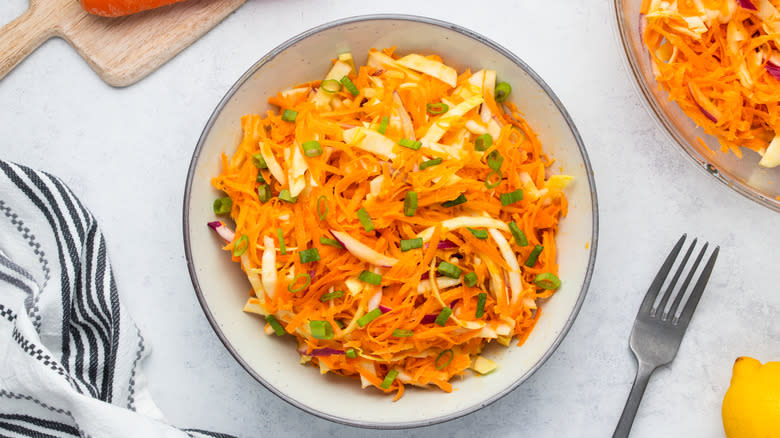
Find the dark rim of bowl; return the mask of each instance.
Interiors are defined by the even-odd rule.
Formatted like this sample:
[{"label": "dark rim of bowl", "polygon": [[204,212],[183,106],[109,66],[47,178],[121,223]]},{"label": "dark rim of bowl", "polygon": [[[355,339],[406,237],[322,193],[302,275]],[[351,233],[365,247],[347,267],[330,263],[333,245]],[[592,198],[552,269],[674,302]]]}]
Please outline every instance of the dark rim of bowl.
[{"label": "dark rim of bowl", "polygon": [[[351,17],[337,20],[312,28],[288,40],[275,48],[257,62],[236,81],[219,103],[207,122],[195,148],[188,172],[184,195],[183,212],[183,230],[186,260],[189,273],[199,302],[211,326],[221,341],[230,353],[248,373],[270,391],[291,405],[321,418],[345,425],[376,429],[404,429],[428,426],[452,420],[474,412],[493,403],[514,390],[544,364],[557,348],[571,327],[585,299],[592,275],[597,251],[598,231],[598,207],[595,183],[592,168],[584,144],[572,119],[561,102],[548,85],[523,61],[507,49],[479,34],[454,24],[426,17],[396,14],[376,14]],[[425,420],[399,423],[386,423],[368,422],[339,417],[322,412],[301,403],[283,393],[267,382],[244,361],[222,331],[211,313],[200,287],[192,260],[189,217],[191,188],[197,163],[206,138],[222,109],[238,89],[263,66],[289,47],[306,38],[327,29],[351,23],[374,20],[395,20],[419,22],[451,30],[473,39],[491,48],[510,60],[527,73],[542,88],[564,118],[577,144],[585,166],[592,203],[592,227],[588,265],[578,298],[562,330],[541,358],[523,375],[510,385],[485,401],[453,413]]]},{"label": "dark rim of bowl", "polygon": [[738,193],[755,202],[776,211],[780,211],[780,201],[748,185],[735,175],[730,172],[719,169],[694,147],[678,132],[661,107],[650,89],[650,85],[642,79],[644,75],[631,45],[631,38],[630,34],[634,30],[628,28],[621,6],[625,0],[614,0],[613,4],[618,32],[625,55],[625,59],[633,75],[633,83],[644,97],[645,108],[649,110],[654,120],[664,128],[666,135],[679,145],[685,156],[689,158],[699,168]]}]

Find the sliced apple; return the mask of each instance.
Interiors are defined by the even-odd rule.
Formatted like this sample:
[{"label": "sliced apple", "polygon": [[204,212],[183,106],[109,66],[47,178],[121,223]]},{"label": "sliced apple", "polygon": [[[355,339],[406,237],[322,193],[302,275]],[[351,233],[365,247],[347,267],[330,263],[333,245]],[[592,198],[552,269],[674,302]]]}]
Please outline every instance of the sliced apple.
[{"label": "sliced apple", "polygon": [[484,100],[481,95],[473,95],[449,110],[445,114],[437,119],[429,128],[425,134],[420,140],[424,145],[437,142],[445,134],[452,124],[461,118],[467,113],[481,104]]},{"label": "sliced apple", "polygon": [[393,151],[395,144],[392,140],[377,132],[363,127],[355,127],[344,131],[343,135],[346,142],[359,148],[365,151],[370,152],[388,159],[393,159],[397,156]]},{"label": "sliced apple", "polygon": [[[348,63],[340,60],[333,64],[330,70],[326,75],[323,80],[341,80],[344,76],[348,76],[354,67]],[[322,88],[319,88],[316,93],[311,99],[317,108],[324,108],[328,106],[333,98],[334,94],[325,92]]]},{"label": "sliced apple", "polygon": [[359,259],[368,263],[378,266],[390,267],[396,264],[398,260],[394,258],[386,256],[378,252],[346,233],[334,230],[330,231],[336,239],[353,255]]},{"label": "sliced apple", "polygon": [[776,135],[765,151],[763,156],[759,163],[760,166],[768,168],[772,168],[780,165],[780,135]]},{"label": "sliced apple", "polygon": [[260,152],[263,158],[268,166],[270,173],[276,178],[279,183],[283,185],[287,185],[287,177],[284,172],[281,166],[276,159],[271,150],[270,145],[266,142],[261,142],[259,146]]},{"label": "sliced apple", "polygon": [[453,68],[446,65],[441,62],[426,58],[418,54],[411,54],[398,59],[396,63],[412,70],[420,72],[436,78],[449,85],[454,88],[457,83],[457,71]]},{"label": "sliced apple", "polygon": [[291,196],[296,197],[301,193],[306,186],[306,181],[305,174],[308,169],[307,164],[301,151],[301,147],[297,144],[292,144],[292,162],[289,170],[290,192]]},{"label": "sliced apple", "polygon": [[502,234],[495,229],[489,229],[487,230],[498,246],[502,256],[511,270],[508,273],[511,292],[511,296],[510,300],[513,305],[518,301],[520,296],[522,293],[522,283],[520,275],[520,266],[515,255],[508,242]]},{"label": "sliced apple", "polygon": [[[508,232],[509,229],[506,223],[496,219],[484,217],[463,216],[453,218],[441,221],[440,225],[444,231],[448,231],[465,227],[478,228],[482,227],[487,228],[493,228]],[[435,226],[428,228],[417,234],[417,237],[427,241],[431,238],[435,229]]]},{"label": "sliced apple", "polygon": [[263,241],[265,248],[261,259],[262,283],[266,293],[270,298],[274,298],[277,280],[276,259],[276,250],[274,241],[270,236],[265,236]]},{"label": "sliced apple", "polygon": [[545,183],[544,188],[546,188],[552,192],[561,191],[566,187],[573,181],[574,177],[567,175],[552,175]]},{"label": "sliced apple", "polygon": [[264,308],[261,303],[258,299],[254,297],[250,297],[247,301],[245,305],[242,310],[247,313],[251,313],[264,316],[268,315],[268,312]]}]

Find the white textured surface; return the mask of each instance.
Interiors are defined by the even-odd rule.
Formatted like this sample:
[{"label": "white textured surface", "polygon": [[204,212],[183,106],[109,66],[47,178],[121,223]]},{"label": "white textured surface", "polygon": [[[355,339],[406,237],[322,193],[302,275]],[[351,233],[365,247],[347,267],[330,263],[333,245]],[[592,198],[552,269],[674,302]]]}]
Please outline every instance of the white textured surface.
[{"label": "white textured surface", "polygon": [[[651,120],[626,74],[607,1],[490,2],[474,10],[442,2],[395,1],[392,8],[354,1],[254,0],[149,78],[127,89],[113,89],[103,83],[65,42],[49,41],[0,83],[0,156],[62,176],[102,222],[121,294],[154,351],[146,366],[152,391],[172,424],[223,431],[242,436],[510,436],[609,436],[626,399],[635,367],[626,343],[637,307],[663,257],[680,233],[688,232],[721,245],[721,257],[675,362],[653,376],[634,426],[634,437],[675,436],[723,436],[719,406],[729,381],[733,359],[744,354],[764,360],[780,360],[780,296],[777,292],[778,215],[739,196],[691,165]],[[518,54],[547,81],[573,116],[588,148],[598,183],[601,223],[598,262],[589,295],[573,329],[547,364],[519,389],[489,407],[461,419],[423,429],[389,432],[359,430],[330,423],[292,408],[255,382],[228,354],[207,323],[195,299],[184,261],[181,226],[181,204],[186,172],[193,147],[210,112],[235,79],[266,52],[293,35],[318,24],[345,16],[381,12],[411,13],[451,21],[485,35]],[[0,2],[0,21],[8,21],[24,9],[24,0]]]}]

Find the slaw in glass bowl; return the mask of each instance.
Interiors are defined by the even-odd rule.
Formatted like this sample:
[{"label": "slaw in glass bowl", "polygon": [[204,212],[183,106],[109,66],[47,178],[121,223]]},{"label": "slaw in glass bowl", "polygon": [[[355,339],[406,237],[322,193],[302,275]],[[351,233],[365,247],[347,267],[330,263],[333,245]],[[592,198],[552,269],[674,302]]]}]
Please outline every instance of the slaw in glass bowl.
[{"label": "slaw in glass bowl", "polygon": [[[654,75],[650,56],[642,40],[642,28],[640,10],[643,0],[614,0],[617,28],[626,57],[627,63],[645,103],[653,116],[691,161],[719,181],[747,198],[773,210],[780,211],[780,167],[767,169],[758,165],[761,155],[744,148],[742,159],[730,152],[723,152],[717,139],[709,135],[684,113],[677,103],[668,99],[668,93],[659,87]],[[697,138],[701,138],[706,145],[700,144]]]}]

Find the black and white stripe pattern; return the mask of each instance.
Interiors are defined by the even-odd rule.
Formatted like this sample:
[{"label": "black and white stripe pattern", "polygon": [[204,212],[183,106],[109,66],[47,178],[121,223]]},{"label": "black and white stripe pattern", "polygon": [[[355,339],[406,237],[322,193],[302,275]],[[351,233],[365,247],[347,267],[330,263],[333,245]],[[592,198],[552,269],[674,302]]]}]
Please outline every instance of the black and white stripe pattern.
[{"label": "black and white stripe pattern", "polygon": [[[0,369],[18,369],[18,378],[5,382],[0,374],[0,436],[100,436],[90,424],[112,422],[111,414],[126,421],[127,415],[133,415],[133,426],[111,436],[136,436],[144,430],[147,436],[156,436],[153,431],[172,436],[228,436],[198,430],[180,431],[155,420],[129,413],[136,410],[137,400],[143,399],[143,412],[158,412],[146,393],[139,399],[136,395],[147,390],[137,384],[141,364],[146,354],[142,335],[130,318],[123,314],[115,281],[107,255],[106,242],[94,218],[62,181],[46,173],[0,160],[0,351],[9,351],[8,357],[0,357]],[[72,409],[77,401],[89,404],[95,415],[85,415],[85,409]],[[25,380],[26,375],[37,375],[36,379]]]}]

